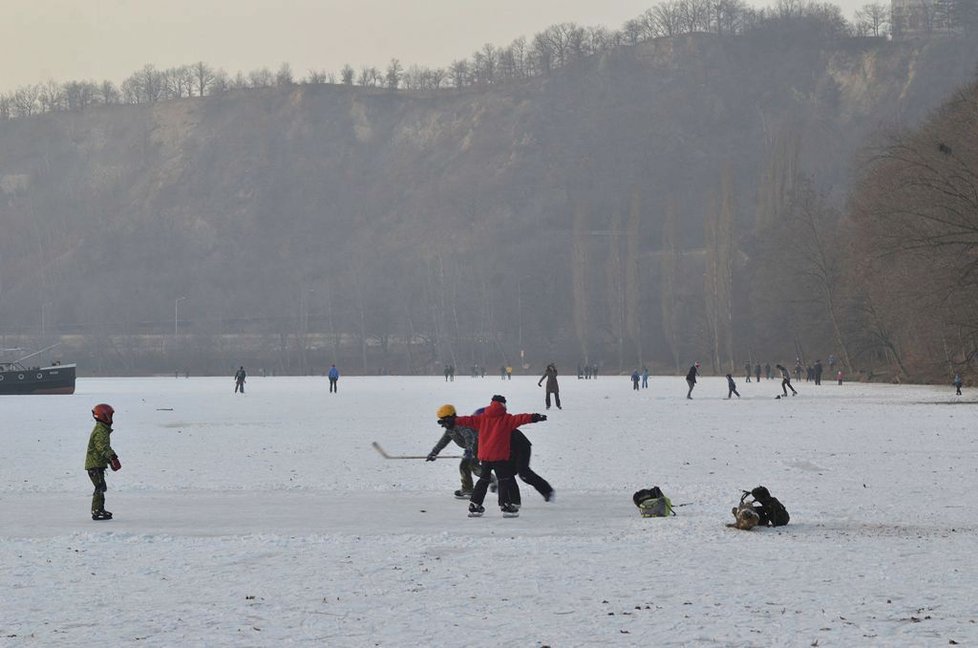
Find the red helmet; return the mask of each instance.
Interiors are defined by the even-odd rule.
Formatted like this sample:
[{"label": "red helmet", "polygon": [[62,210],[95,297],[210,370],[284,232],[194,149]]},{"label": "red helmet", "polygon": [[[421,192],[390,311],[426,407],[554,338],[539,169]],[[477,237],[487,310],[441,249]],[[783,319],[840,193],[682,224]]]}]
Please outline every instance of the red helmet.
[{"label": "red helmet", "polygon": [[114,410],[109,404],[102,403],[95,406],[92,410],[92,414],[95,420],[99,421],[107,425],[112,425]]}]

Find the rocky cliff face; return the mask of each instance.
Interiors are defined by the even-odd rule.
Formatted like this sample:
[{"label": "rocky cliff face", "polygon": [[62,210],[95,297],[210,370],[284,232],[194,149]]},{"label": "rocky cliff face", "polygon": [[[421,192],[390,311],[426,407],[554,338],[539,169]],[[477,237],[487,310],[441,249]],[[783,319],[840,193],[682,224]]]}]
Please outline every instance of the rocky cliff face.
[{"label": "rocky cliff face", "polygon": [[[726,205],[736,284],[727,288],[752,306],[735,309],[726,346],[780,351],[781,342],[747,324],[771,316],[743,278],[761,270],[750,250],[778,220],[800,179],[809,178],[834,203],[841,206],[852,182],[854,153],[889,126],[913,124],[974,74],[978,45],[962,41],[791,43],[759,37],[724,39],[705,35],[657,41],[609,53],[525,84],[459,93],[447,90],[421,95],[332,86],[300,86],[141,106],[115,106],[0,123],[0,329],[33,331],[43,306],[51,330],[131,332],[163,327],[178,295],[197,333],[222,334],[235,327],[285,335],[326,326],[367,340],[423,335],[433,361],[512,357],[519,343],[571,362],[586,355],[611,364],[685,359],[711,345],[703,273],[711,258],[708,224]],[[814,325],[795,333],[824,343],[825,330]],[[683,256],[667,273],[662,264],[666,254]]]}]

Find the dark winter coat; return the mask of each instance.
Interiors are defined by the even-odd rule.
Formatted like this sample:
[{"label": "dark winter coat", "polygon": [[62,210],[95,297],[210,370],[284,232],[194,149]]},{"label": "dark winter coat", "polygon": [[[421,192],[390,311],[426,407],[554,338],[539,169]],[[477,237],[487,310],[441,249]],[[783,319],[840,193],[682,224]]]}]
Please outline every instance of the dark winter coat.
[{"label": "dark winter coat", "polygon": [[85,464],[85,470],[100,468],[104,469],[108,466],[110,458],[116,454],[110,444],[111,427],[100,421],[98,421],[92,431],[88,445]]},{"label": "dark winter coat", "polygon": [[539,387],[545,378],[546,380],[546,392],[558,393],[559,389],[557,381],[557,370],[553,365],[549,365],[538,382]]},{"label": "dark winter coat", "polygon": [[492,401],[481,414],[469,416],[461,416],[456,418],[456,426],[472,427],[476,430],[479,442],[477,459],[484,462],[509,461],[510,457],[510,443],[513,430],[525,424],[533,423],[534,414],[524,414],[512,415],[508,414],[504,405],[497,401]]},{"label": "dark winter coat", "polygon": [[686,381],[693,383],[697,383],[696,378],[698,374],[697,366],[693,365],[690,368],[686,376]]}]

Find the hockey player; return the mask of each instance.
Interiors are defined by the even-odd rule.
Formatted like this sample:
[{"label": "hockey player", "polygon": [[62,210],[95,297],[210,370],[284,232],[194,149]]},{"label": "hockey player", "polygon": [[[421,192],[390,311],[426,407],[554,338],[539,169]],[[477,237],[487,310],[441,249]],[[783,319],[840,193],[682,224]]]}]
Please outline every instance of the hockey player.
[{"label": "hockey player", "polygon": [[547,420],[547,416],[535,413],[511,415],[506,412],[506,397],[494,395],[489,405],[481,414],[456,418],[456,425],[476,428],[479,440],[478,457],[481,463],[482,472],[474,488],[469,507],[469,517],[481,517],[484,512],[483,502],[490,483],[490,474],[495,473],[498,480],[498,502],[504,517],[518,517],[519,506],[513,500],[513,489],[517,487],[514,480],[515,467],[510,457],[512,432],[521,425]]},{"label": "hockey player", "polygon": [[453,442],[463,449],[463,457],[458,465],[461,479],[461,488],[453,493],[457,499],[469,499],[473,492],[473,483],[472,474],[479,476],[481,472],[478,459],[478,437],[477,432],[473,427],[457,425],[457,413],[455,407],[450,404],[442,405],[437,411],[438,424],[444,428],[445,432],[426,457],[426,461],[435,461],[439,453],[447,446],[449,442]]},{"label": "hockey player", "polygon": [[121,463],[117,455],[110,445],[114,410],[110,405],[102,403],[95,406],[91,412],[96,423],[89,440],[86,457],[85,468],[94,486],[91,511],[93,520],[112,520],[112,513],[104,509],[105,495],[107,489],[105,478],[105,469],[110,466],[113,471],[121,470]]}]

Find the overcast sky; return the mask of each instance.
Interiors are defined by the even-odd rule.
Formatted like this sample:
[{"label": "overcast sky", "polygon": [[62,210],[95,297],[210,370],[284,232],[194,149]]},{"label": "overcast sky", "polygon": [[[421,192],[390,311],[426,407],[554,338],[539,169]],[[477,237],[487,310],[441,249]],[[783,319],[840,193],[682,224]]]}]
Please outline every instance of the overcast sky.
[{"label": "overcast sky", "polygon": [[[8,91],[22,85],[47,81],[108,80],[118,83],[146,64],[164,68],[203,61],[232,73],[266,67],[273,71],[287,61],[298,79],[313,69],[336,73],[344,64],[385,66],[392,57],[406,65],[446,66],[454,59],[467,57],[486,43],[504,46],[520,35],[529,37],[550,25],[563,22],[619,28],[624,21],[637,16],[658,0],[2,0],[0,16],[0,90]],[[840,3],[847,15],[851,14],[848,4]],[[846,0],[855,6],[861,0]]]}]

